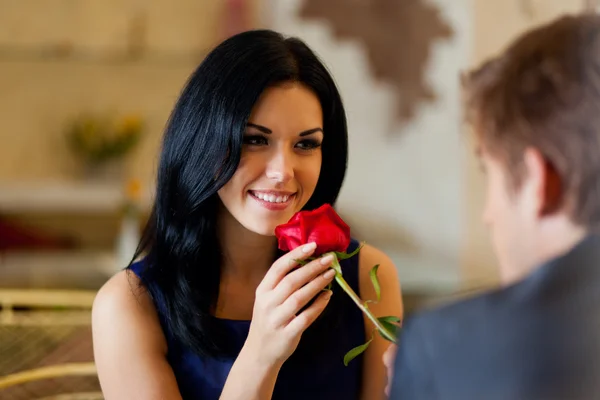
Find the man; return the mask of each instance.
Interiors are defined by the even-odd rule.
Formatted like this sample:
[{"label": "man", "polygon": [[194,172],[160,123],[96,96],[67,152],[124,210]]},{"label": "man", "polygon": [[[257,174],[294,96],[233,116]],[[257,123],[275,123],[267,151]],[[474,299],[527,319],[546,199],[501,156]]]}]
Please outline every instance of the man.
[{"label": "man", "polygon": [[[600,17],[595,15],[565,17],[526,33],[498,57],[486,63],[466,78],[467,109],[478,143],[477,151],[487,176],[487,201],[483,219],[488,226],[501,269],[503,287],[490,293],[417,315],[405,321],[395,361],[390,399],[528,400],[577,399],[600,399],[600,238],[593,233],[600,225]],[[393,349],[386,355],[393,360]]]}]

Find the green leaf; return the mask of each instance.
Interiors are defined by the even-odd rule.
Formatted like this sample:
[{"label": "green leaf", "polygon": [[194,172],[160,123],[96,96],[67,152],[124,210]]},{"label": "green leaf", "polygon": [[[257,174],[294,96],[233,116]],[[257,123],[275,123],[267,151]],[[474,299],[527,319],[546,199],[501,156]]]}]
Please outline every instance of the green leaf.
[{"label": "green leaf", "polygon": [[379,335],[384,339],[389,342],[395,344],[397,344],[397,338],[396,340],[392,340],[389,338],[385,336],[379,331],[378,330]]},{"label": "green leaf", "polygon": [[378,320],[381,322],[383,322],[400,323],[400,318],[396,316],[387,316],[383,317],[379,317]]},{"label": "green leaf", "polygon": [[337,256],[338,260],[344,260],[352,257],[357,254],[361,249],[363,247],[364,243],[361,243],[354,251],[348,254],[343,252],[335,252],[336,256]]},{"label": "green leaf", "polygon": [[381,297],[381,290],[380,285],[378,281],[377,275],[377,271],[379,267],[379,264],[376,264],[371,270],[369,274],[372,283],[377,297],[377,302],[379,302]]},{"label": "green leaf", "polygon": [[344,357],[344,366],[348,366],[349,362],[362,353],[366,350],[374,338],[372,336],[371,339],[367,342],[352,349],[348,352],[346,354]]},{"label": "green leaf", "polygon": [[[394,337],[397,337],[398,333],[401,328],[397,323],[400,323],[400,318],[399,318],[395,316],[384,316],[386,317],[381,317],[377,318],[382,325],[383,325],[386,330],[393,334]],[[379,332],[380,334],[384,339],[389,340],[384,335]]]}]

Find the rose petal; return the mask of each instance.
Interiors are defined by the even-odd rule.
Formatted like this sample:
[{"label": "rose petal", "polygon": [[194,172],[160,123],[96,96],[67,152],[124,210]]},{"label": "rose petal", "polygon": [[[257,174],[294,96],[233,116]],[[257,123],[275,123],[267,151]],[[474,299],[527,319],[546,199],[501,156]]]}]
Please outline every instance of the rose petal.
[{"label": "rose petal", "polygon": [[324,205],[312,211],[302,211],[295,214],[287,224],[280,225],[276,228],[275,233],[278,238],[279,248],[285,251],[292,249],[302,244],[314,241],[318,244],[314,255],[319,255],[331,251],[335,251],[342,252],[346,251],[351,241],[350,228],[341,218],[329,204]]}]

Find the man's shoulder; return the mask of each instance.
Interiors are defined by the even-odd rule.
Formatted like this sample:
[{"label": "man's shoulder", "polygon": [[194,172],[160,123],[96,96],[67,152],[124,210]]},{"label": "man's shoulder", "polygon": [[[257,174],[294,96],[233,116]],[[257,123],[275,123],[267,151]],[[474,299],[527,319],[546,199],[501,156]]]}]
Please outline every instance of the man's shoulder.
[{"label": "man's shoulder", "polygon": [[495,289],[482,293],[476,294],[446,303],[417,311],[407,317],[403,325],[407,332],[413,332],[425,338],[430,335],[438,339],[443,338],[464,337],[467,332],[477,333],[481,328],[502,320],[511,312],[507,310],[511,302],[507,301],[512,295],[503,289]]},{"label": "man's shoulder", "polygon": [[531,319],[537,319],[544,323],[548,317],[554,319],[560,316],[565,321],[573,319],[573,315],[565,312],[570,308],[576,308],[580,302],[594,302],[592,297],[596,298],[600,281],[600,271],[596,266],[600,260],[600,236],[596,235],[587,238],[566,254],[550,261],[536,269],[532,273],[521,280],[505,287],[500,287],[456,301],[418,312],[406,320],[406,324],[416,330],[425,327],[435,336],[459,331],[463,334],[470,331],[478,335],[482,330],[491,331],[496,326],[504,327],[512,322],[521,322]]},{"label": "man's shoulder", "polygon": [[410,314],[403,322],[398,344],[398,350],[394,365],[394,381],[390,399],[403,398],[436,398],[440,388],[446,388],[456,375],[462,380],[466,377],[459,371],[465,363],[465,359],[484,353],[492,336],[484,332],[492,327],[486,323],[493,320],[497,301],[494,297],[498,296],[498,292],[489,292],[484,294],[479,294]]}]

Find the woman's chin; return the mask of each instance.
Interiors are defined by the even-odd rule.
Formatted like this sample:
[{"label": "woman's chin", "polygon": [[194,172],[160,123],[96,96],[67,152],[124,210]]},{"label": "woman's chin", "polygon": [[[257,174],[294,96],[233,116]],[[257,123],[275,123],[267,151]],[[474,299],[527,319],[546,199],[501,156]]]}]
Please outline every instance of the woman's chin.
[{"label": "woman's chin", "polygon": [[242,223],[246,230],[258,235],[271,237],[275,236],[275,228],[280,224],[272,223],[266,223],[263,221],[253,221],[248,223]]},{"label": "woman's chin", "polygon": [[240,223],[248,230],[259,235],[272,237],[275,236],[275,230],[278,225],[286,224],[293,215],[292,211],[290,213],[281,214],[275,218],[267,216],[267,217],[255,214],[250,217],[239,220]]}]

